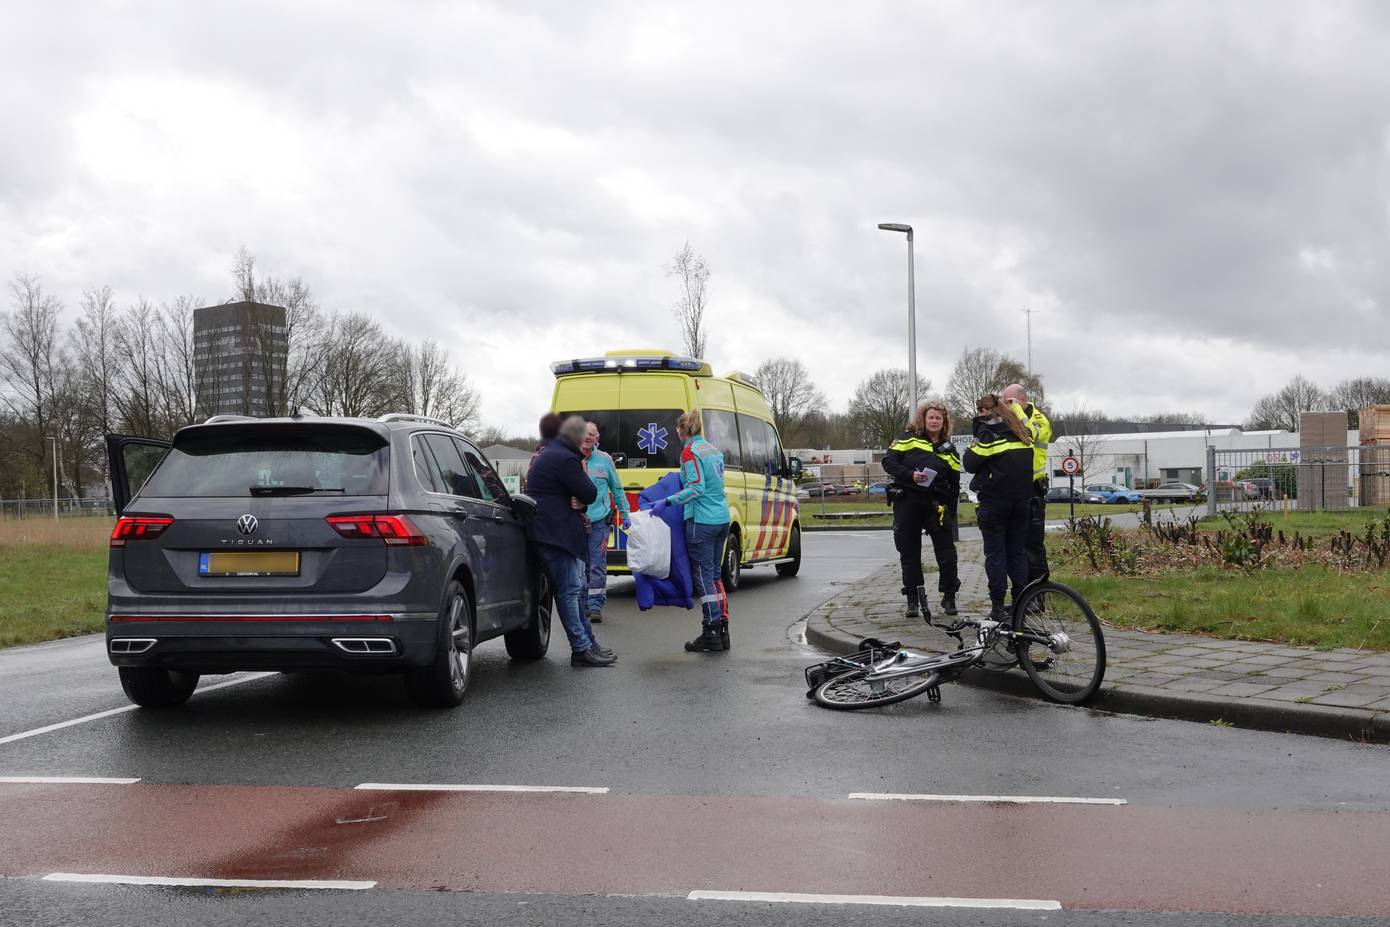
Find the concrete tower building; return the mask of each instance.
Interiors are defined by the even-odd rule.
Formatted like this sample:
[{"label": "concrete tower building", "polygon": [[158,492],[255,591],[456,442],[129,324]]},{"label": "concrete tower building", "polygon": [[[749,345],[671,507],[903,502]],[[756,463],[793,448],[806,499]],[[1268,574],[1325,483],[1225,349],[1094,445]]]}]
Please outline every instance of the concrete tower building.
[{"label": "concrete tower building", "polygon": [[292,411],[282,407],[287,365],[287,335],[285,308],[254,302],[245,301],[196,309],[194,315],[194,353],[198,410],[201,417],[219,414],[239,414],[257,416],[285,415]]}]

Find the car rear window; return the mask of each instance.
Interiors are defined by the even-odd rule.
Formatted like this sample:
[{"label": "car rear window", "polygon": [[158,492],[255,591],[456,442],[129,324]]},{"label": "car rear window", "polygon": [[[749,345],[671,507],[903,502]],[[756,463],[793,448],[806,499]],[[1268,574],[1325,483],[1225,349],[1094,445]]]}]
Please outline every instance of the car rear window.
[{"label": "car rear window", "polygon": [[343,495],[386,495],[388,487],[389,448],[384,438],[367,429],[323,427],[286,429],[251,429],[216,427],[179,438],[139,493],[146,497],[245,497],[287,486]]}]

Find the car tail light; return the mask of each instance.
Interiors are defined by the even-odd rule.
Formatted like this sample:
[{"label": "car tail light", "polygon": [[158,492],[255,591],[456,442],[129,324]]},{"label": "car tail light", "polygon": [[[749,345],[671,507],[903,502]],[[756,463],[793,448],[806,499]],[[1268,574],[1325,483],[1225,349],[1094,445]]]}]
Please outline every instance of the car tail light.
[{"label": "car tail light", "polygon": [[127,541],[147,540],[159,537],[175,520],[170,516],[121,516],[115,524],[110,540],[110,547],[124,547]]},{"label": "car tail light", "polygon": [[429,539],[404,515],[349,515],[345,516],[329,516],[326,520],[342,537],[350,539],[381,539],[388,545],[411,546],[429,545]]}]

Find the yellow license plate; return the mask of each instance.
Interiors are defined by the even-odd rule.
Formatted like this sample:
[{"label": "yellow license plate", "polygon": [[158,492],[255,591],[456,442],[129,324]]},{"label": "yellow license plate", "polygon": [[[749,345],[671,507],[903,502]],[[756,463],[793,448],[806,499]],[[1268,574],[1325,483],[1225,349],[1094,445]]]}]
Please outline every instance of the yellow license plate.
[{"label": "yellow license plate", "polygon": [[300,551],[238,551],[234,552],[207,552],[200,555],[199,574],[206,576],[298,576],[300,571]]}]

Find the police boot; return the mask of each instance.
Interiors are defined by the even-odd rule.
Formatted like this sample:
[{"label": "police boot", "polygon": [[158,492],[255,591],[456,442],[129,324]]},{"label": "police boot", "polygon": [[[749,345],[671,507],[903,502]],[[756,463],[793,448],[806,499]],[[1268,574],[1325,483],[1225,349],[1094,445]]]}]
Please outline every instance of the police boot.
[{"label": "police boot", "polygon": [[921,617],[921,613],[918,600],[915,594],[909,593],[907,597],[905,617],[909,619],[916,619]]},{"label": "police boot", "polygon": [[718,629],[718,634],[723,652],[731,649],[728,619],[722,619],[719,624]]},{"label": "police boot", "polygon": [[687,652],[722,652],[723,648],[719,633],[718,624],[703,624],[701,634],[693,640],[686,642],[684,647]]},{"label": "police boot", "polygon": [[945,615],[950,616],[956,616],[958,613],[954,593],[947,593],[942,596],[941,603],[941,608]]}]

